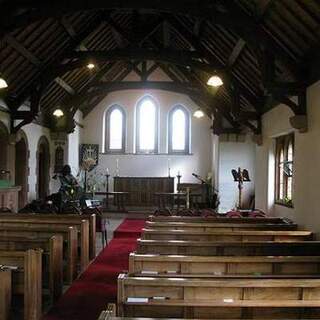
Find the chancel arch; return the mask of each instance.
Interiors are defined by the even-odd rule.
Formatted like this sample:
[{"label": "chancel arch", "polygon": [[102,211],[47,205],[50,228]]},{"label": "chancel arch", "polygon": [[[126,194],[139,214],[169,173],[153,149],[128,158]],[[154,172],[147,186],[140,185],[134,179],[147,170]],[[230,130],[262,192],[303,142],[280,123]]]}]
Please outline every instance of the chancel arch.
[{"label": "chancel arch", "polygon": [[37,150],[37,192],[38,198],[43,199],[47,196],[49,192],[50,170],[50,148],[48,140],[45,136],[41,136],[39,140]]},{"label": "chancel arch", "polygon": [[138,101],[136,109],[136,153],[158,153],[158,144],[159,122],[159,108],[157,103],[154,98],[148,95],[149,96],[145,96]]}]

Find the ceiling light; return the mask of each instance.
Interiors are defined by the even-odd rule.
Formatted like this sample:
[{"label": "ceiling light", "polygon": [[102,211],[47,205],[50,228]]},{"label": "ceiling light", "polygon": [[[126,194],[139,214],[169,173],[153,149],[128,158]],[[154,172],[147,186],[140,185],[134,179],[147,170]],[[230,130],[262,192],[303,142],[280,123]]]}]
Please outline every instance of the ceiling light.
[{"label": "ceiling light", "polygon": [[2,76],[0,73],[0,89],[4,89],[8,87],[8,83],[6,81]]},{"label": "ceiling light", "polygon": [[210,77],[207,82],[207,85],[214,87],[219,87],[223,85],[223,82],[221,78],[217,75],[214,75]]},{"label": "ceiling light", "polygon": [[64,112],[60,109],[56,109],[53,113],[54,116],[58,118],[62,117],[64,114]]},{"label": "ceiling light", "polygon": [[193,115],[193,116],[197,118],[201,118],[204,117],[204,112],[200,109],[199,109],[195,111]]},{"label": "ceiling light", "polygon": [[95,68],[95,64],[91,63],[88,63],[87,66],[88,69],[91,70]]}]

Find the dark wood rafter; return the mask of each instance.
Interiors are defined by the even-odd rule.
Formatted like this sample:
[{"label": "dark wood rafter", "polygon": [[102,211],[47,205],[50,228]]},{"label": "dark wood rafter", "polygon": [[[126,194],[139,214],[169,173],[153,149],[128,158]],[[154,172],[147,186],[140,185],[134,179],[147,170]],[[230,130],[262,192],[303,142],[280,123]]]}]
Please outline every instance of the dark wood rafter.
[{"label": "dark wood rafter", "polygon": [[[7,101],[10,108],[14,111],[18,109],[25,101],[29,96],[35,86],[39,83],[39,79],[45,78],[48,73],[65,59],[67,55],[71,54],[84,40],[87,36],[91,34],[95,29],[103,23],[102,15],[99,15],[95,20],[88,24],[84,31],[78,34],[64,49],[61,53],[57,55],[56,59],[50,64],[42,65],[39,70],[39,77],[36,81],[29,84],[23,91],[13,102]],[[50,80],[53,81],[53,79]]]},{"label": "dark wood rafter", "polygon": [[225,75],[223,79],[226,86],[230,86],[231,81],[238,86],[241,93],[255,108],[260,109],[260,103],[259,99],[255,96],[240,83],[235,77],[231,77],[230,71],[227,67],[222,65],[207,49],[188,29],[179,22],[176,18],[172,17],[168,18],[167,18],[170,23],[181,35],[190,45],[196,49],[203,58],[208,60],[210,64],[216,65],[220,68],[217,70],[222,69],[226,70]]},{"label": "dark wood rafter", "polygon": [[[95,104],[90,104],[84,109],[82,109],[83,113],[84,113],[84,117],[97,105],[106,97],[107,93],[103,92],[102,93],[98,95],[93,95],[98,98],[97,99],[94,103]],[[131,64],[129,65],[128,65],[126,69],[121,72],[117,77],[115,77],[114,81],[120,82],[124,79],[131,73],[133,69],[133,65]],[[83,102],[79,104],[80,108],[82,104],[89,98],[90,101],[90,94],[88,98],[85,94],[80,97],[82,101]]]},{"label": "dark wood rafter", "polygon": [[[12,36],[8,34],[5,38],[6,42],[18,52],[23,56],[31,63],[40,69],[43,63],[30,51],[27,49],[21,44]],[[69,85],[62,79],[58,77],[54,79],[55,82],[60,85],[63,89],[67,91],[68,93],[73,95],[75,92],[73,88]]]},{"label": "dark wood rafter", "polygon": [[15,112],[11,118],[11,133],[15,134],[16,133],[25,125],[26,125],[32,122],[37,116],[40,110],[40,102],[42,93],[42,89],[43,88],[39,87],[33,90],[31,94],[30,103],[30,110],[28,111],[15,111]]},{"label": "dark wood rafter", "polygon": [[[316,29],[320,22],[320,5],[303,0],[296,0],[280,2],[269,0],[249,1],[245,0],[203,1],[200,6],[196,0],[187,0],[182,4],[166,0],[150,3],[140,0],[128,2],[92,0],[88,2],[83,0],[70,0],[67,4],[60,1],[46,2],[31,0],[20,2],[5,0],[0,4],[0,37],[5,45],[0,48],[1,72],[9,81],[10,87],[0,93],[12,112],[14,125],[27,122],[35,115],[19,107],[28,107],[40,91],[41,109],[42,114],[66,102],[73,114],[79,104],[88,101],[78,98],[83,92],[85,98],[101,80],[109,83],[129,70],[136,73],[142,82],[146,82],[157,68],[161,68],[177,84],[178,91],[184,85],[187,92],[210,116],[215,112],[237,131],[245,126],[257,134],[261,128],[261,114],[280,103],[286,104],[295,114],[290,120],[293,127],[303,132],[307,128],[306,88],[320,78],[319,48],[320,36]],[[205,80],[215,71],[223,78],[224,86],[218,90],[209,90]],[[89,72],[85,67],[88,62],[94,62],[97,67]],[[91,99],[90,108],[102,97],[103,93],[95,99]],[[112,70],[104,69],[108,65],[113,65]],[[105,71],[105,75],[99,72],[101,67]]]}]

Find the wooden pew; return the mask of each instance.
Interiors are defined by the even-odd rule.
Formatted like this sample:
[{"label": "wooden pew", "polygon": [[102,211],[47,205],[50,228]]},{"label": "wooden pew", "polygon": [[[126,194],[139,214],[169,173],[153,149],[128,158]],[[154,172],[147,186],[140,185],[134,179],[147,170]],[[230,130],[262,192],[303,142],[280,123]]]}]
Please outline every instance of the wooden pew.
[{"label": "wooden pew", "polygon": [[43,239],[47,239],[57,234],[61,234],[63,238],[66,243],[66,247],[64,251],[64,256],[67,262],[66,271],[66,277],[69,284],[77,277],[78,245],[78,230],[74,227],[70,227],[62,225],[42,225],[40,224],[27,226],[19,223],[12,223],[5,226],[0,226],[0,236],[8,236],[12,237],[13,236],[31,238]]},{"label": "wooden pew", "polygon": [[287,224],[265,223],[231,223],[233,222],[225,223],[219,223],[205,222],[201,223],[193,222],[160,222],[146,221],[146,228],[150,229],[165,230],[183,230],[204,232],[211,231],[225,231],[258,230],[297,230],[297,224]]},{"label": "wooden pew", "polygon": [[136,317],[180,317],[200,319],[224,319],[228,318],[237,319],[289,319],[313,319],[320,314],[320,279],[212,279],[166,278],[131,277],[121,273],[118,279],[118,315]]},{"label": "wooden pew", "polygon": [[3,268],[0,268],[0,319],[5,320],[9,320],[10,312],[11,308],[12,292],[12,287],[11,270],[7,270]]},{"label": "wooden pew", "polygon": [[312,232],[308,231],[265,231],[255,230],[233,231],[199,231],[177,230],[165,230],[149,229],[143,228],[142,239],[159,240],[186,240],[209,241],[237,241],[241,242],[256,241],[297,241],[312,240]]},{"label": "wooden pew", "polygon": [[253,218],[249,217],[239,218],[233,218],[221,216],[217,217],[210,216],[206,217],[200,216],[162,216],[150,215],[147,220],[157,222],[186,222],[201,223],[205,222],[205,223],[209,222],[216,223],[251,223],[255,224],[259,223],[266,224],[264,223],[281,224],[294,224],[292,221],[286,218],[272,217],[261,217]]},{"label": "wooden pew", "polygon": [[206,257],[202,256],[190,256],[143,254],[131,253],[129,257],[129,274],[137,276],[140,275],[144,276],[148,275],[155,276],[200,276],[200,275],[208,277],[214,276],[235,275],[255,275],[259,276],[266,275],[306,275],[318,275],[320,278],[320,256],[262,256],[232,257],[210,256]]},{"label": "wooden pew", "polygon": [[57,300],[61,296],[63,288],[63,237],[60,235],[55,235],[49,238],[45,238],[41,239],[20,237],[14,236],[0,236],[0,250],[7,251],[24,251],[30,249],[35,249],[39,248],[43,250],[43,261],[42,265],[43,269],[42,272],[44,278],[48,277],[48,281],[44,279],[43,283],[49,282],[47,283],[50,291],[50,295],[53,301]]},{"label": "wooden pew", "polygon": [[24,320],[36,320],[40,319],[42,312],[41,313],[42,305],[42,249],[35,250],[31,249],[26,251],[0,251],[0,264],[6,266],[6,265],[18,267],[18,269],[12,271],[12,292],[13,296],[12,301],[14,304],[15,295],[23,295]]},{"label": "wooden pew", "polygon": [[8,214],[0,213],[0,221],[4,222],[9,221],[6,219],[15,220],[23,220],[28,219],[32,220],[36,219],[44,221],[51,221],[55,223],[62,224],[74,225],[75,220],[80,223],[83,220],[89,220],[89,255],[90,259],[94,259],[96,255],[96,214],[84,214],[80,215],[76,214],[36,214],[32,213],[24,214],[19,213],[17,214]]},{"label": "wooden pew", "polygon": [[188,255],[209,256],[261,256],[271,255],[278,256],[284,255],[307,256],[315,256],[319,255],[320,249],[320,241],[305,241],[283,242],[260,241],[250,242],[218,242],[171,240],[148,240],[138,239],[137,253],[144,254]]},{"label": "wooden pew", "polygon": [[43,226],[50,229],[54,231],[58,227],[67,227],[71,226],[76,228],[79,232],[80,236],[79,244],[80,250],[80,263],[81,271],[84,271],[88,265],[90,261],[89,256],[89,222],[86,220],[77,221],[79,220],[69,221],[57,221],[47,220],[35,218],[31,219],[32,218],[17,220],[5,219],[5,221],[0,218],[0,227],[3,227],[15,225],[21,225],[26,227]]}]

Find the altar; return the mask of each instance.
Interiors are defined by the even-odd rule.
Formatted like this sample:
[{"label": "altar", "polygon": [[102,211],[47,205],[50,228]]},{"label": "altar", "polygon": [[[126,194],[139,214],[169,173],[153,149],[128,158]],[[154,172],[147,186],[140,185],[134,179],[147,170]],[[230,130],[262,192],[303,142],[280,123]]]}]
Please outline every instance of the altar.
[{"label": "altar", "polygon": [[128,192],[127,200],[125,205],[132,206],[155,206],[156,202],[155,193],[170,193],[174,192],[174,177],[125,177],[115,176],[114,179],[114,192]]},{"label": "altar", "polygon": [[0,209],[2,210],[6,210],[6,209],[10,210],[15,213],[18,212],[18,199],[19,191],[21,191],[21,187],[19,186],[13,186],[11,187],[4,187],[0,188]]}]

